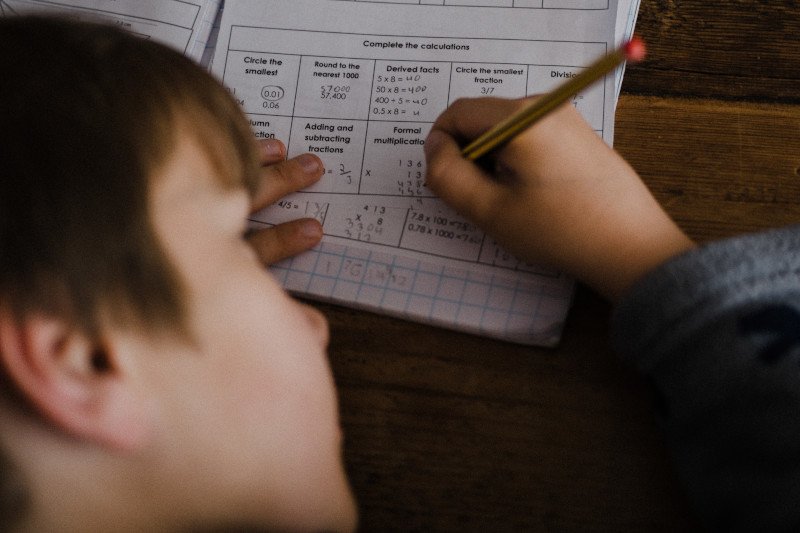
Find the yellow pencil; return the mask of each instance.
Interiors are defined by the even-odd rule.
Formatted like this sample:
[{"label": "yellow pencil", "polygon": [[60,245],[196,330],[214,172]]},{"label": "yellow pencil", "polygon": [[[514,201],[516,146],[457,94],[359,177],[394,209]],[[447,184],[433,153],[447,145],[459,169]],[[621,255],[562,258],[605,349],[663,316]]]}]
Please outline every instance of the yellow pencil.
[{"label": "yellow pencil", "polygon": [[645,55],[645,47],[643,41],[635,37],[614,51],[603,57],[578,75],[572,78],[551,92],[544,95],[537,99],[525,108],[488,130],[465,147],[462,151],[463,156],[471,160],[475,160],[508,141],[558,107],[564,102],[585,88],[603,77],[624,61],[641,61]]}]

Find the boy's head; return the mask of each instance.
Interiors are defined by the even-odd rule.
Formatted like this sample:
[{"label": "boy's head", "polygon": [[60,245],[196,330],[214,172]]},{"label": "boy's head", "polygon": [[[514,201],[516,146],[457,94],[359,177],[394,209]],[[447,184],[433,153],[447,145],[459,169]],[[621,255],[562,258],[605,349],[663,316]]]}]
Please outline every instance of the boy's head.
[{"label": "boy's head", "polygon": [[20,17],[0,20],[0,73],[0,255],[0,449],[6,456],[0,467],[0,530],[16,525],[42,530],[58,524],[61,530],[146,528],[175,529],[238,526],[286,529],[349,529],[354,523],[354,508],[342,467],[335,394],[326,358],[327,327],[322,316],[289,298],[265,272],[242,237],[251,194],[258,185],[260,170],[253,137],[235,101],[208,74],[178,53],[109,27],[54,19]]}]

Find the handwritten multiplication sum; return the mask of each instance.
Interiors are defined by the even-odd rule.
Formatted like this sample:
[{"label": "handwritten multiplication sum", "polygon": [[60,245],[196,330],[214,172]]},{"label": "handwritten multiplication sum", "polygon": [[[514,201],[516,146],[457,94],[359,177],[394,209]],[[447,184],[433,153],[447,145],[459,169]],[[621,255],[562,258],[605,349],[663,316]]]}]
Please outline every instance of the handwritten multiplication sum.
[{"label": "handwritten multiplication sum", "polygon": [[432,192],[427,188],[425,180],[425,165],[423,159],[399,159],[397,163],[397,172],[396,176],[397,194],[404,196],[429,197],[433,196]]},{"label": "handwritten multiplication sum", "polygon": [[327,234],[356,241],[398,246],[402,232],[402,226],[407,212],[407,208],[393,208],[380,205],[362,204],[357,206],[335,205],[329,209],[324,229]]},{"label": "handwritten multiplication sum", "polygon": [[430,128],[429,123],[401,123],[377,122],[371,124],[367,138],[368,148],[364,154],[364,161],[359,192],[363,194],[376,194],[389,196],[422,197],[433,197],[434,195],[425,184],[425,164],[422,148]]}]

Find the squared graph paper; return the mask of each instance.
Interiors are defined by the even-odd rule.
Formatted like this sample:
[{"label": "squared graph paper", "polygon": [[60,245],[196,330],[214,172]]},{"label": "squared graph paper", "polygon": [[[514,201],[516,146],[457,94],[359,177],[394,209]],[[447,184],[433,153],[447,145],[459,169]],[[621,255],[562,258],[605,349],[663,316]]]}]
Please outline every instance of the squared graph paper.
[{"label": "squared graph paper", "polygon": [[317,248],[272,266],[271,271],[287,290],[300,296],[369,310],[411,320],[519,343],[552,346],[558,343],[572,298],[574,284],[572,280],[558,274],[546,275],[479,271],[467,265],[449,266],[395,254],[385,254],[352,246],[323,242]]}]

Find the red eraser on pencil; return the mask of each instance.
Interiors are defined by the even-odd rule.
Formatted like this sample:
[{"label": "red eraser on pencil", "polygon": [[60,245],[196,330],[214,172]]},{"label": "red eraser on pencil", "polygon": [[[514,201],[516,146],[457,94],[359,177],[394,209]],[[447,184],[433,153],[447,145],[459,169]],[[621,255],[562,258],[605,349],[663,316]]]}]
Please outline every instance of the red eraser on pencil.
[{"label": "red eraser on pencil", "polygon": [[646,55],[646,47],[644,42],[639,37],[633,36],[624,46],[624,50],[627,61],[638,62],[643,60]]}]

